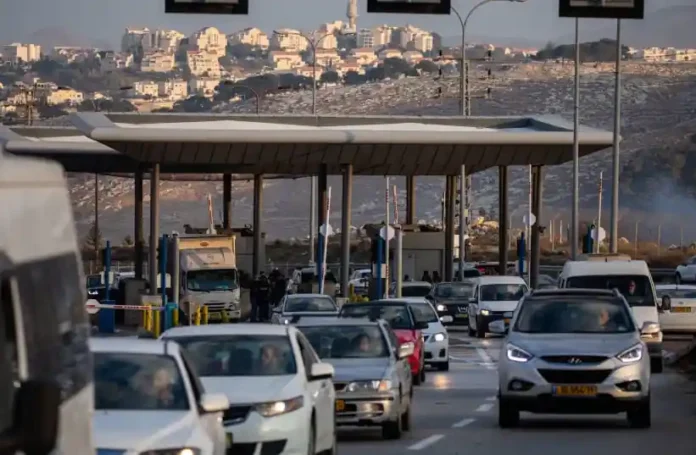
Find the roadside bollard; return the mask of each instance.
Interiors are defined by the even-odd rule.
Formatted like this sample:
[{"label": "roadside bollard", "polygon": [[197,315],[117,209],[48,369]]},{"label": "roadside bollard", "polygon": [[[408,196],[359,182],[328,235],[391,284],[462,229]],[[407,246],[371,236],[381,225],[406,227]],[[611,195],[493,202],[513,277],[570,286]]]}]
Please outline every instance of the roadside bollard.
[{"label": "roadside bollard", "polygon": [[202,312],[202,324],[207,325],[208,325],[209,321],[209,313],[207,305],[203,305]]},{"label": "roadside bollard", "polygon": [[154,313],[154,326],[152,332],[157,338],[160,336],[161,332],[161,317],[162,311],[158,310],[147,310]]},{"label": "roadside bollard", "polygon": [[176,307],[178,308],[172,309],[172,322],[174,327],[179,326],[179,311],[178,306]]},{"label": "roadside bollard", "polygon": [[194,325],[198,326],[201,325],[201,309],[200,305],[197,305],[195,309],[194,316],[194,321],[193,319]]},{"label": "roadside bollard", "polygon": [[221,315],[221,319],[222,323],[230,323],[229,318],[225,309],[223,309]]}]

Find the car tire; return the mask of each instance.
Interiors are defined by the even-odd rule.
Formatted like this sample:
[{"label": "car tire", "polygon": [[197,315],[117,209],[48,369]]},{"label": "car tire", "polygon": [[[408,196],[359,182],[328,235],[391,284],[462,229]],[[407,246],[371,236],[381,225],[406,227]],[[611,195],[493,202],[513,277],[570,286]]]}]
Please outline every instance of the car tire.
[{"label": "car tire", "polygon": [[412,383],[414,386],[418,386],[421,385],[421,377],[420,373],[417,373],[412,375]]},{"label": "car tire", "polygon": [[400,414],[394,421],[390,421],[386,422],[382,425],[382,435],[384,439],[391,440],[396,440],[401,438],[403,432],[402,423],[402,417]]},{"label": "car tire", "polygon": [[437,369],[440,371],[449,371],[449,359],[448,361],[440,363],[437,365]]},{"label": "car tire", "polygon": [[634,410],[627,412],[627,419],[630,427],[638,429],[646,429],[651,427],[651,415],[650,396],[642,402],[641,402],[639,406]]},{"label": "car tire", "polygon": [[651,369],[651,373],[654,374],[659,374],[663,372],[663,358],[661,357],[659,358],[652,358],[650,359]]},{"label": "car tire", "polygon": [[421,364],[420,376],[420,380],[421,384],[425,382],[426,380],[426,375],[425,364]]},{"label": "car tire", "polygon": [[403,432],[407,432],[411,431],[412,427],[412,418],[411,414],[410,403],[409,405],[404,413],[402,414],[401,419],[401,425]]},{"label": "car tire", "polygon": [[312,423],[311,421],[308,439],[308,443],[307,454],[310,455],[316,455],[316,431],[315,427],[314,418],[312,418]]},{"label": "car tire", "polygon": [[683,281],[681,276],[680,273],[676,273],[675,278],[675,282],[677,285],[682,284]]},{"label": "car tire", "polygon": [[498,424],[500,428],[513,428],[518,426],[520,418],[520,413],[518,409],[513,405],[505,400],[501,398],[499,401],[498,412]]},{"label": "car tire", "polygon": [[474,337],[476,333],[476,331],[469,326],[468,327],[468,334],[470,337]]},{"label": "car tire", "polygon": [[486,337],[486,331],[484,327],[481,327],[480,321],[477,321],[476,333],[476,337],[480,339],[485,339]]}]

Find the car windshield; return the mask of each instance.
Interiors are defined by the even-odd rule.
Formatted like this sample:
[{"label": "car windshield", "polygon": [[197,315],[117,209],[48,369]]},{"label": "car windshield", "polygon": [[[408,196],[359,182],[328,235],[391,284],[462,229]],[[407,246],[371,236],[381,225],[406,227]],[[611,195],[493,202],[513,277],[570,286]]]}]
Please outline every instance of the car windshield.
[{"label": "car windshield", "polygon": [[338,311],[338,308],[334,302],[330,297],[316,296],[288,296],[285,304],[284,311],[289,313],[298,312],[334,312]]},{"label": "car windshield", "polygon": [[218,269],[216,270],[203,270],[189,271],[186,276],[188,290],[203,292],[220,291],[230,291],[238,288],[238,277],[236,269]]},{"label": "car windshield", "polygon": [[626,333],[636,331],[631,315],[622,299],[602,299],[583,297],[579,298],[551,299],[526,299],[522,305],[516,321],[514,330],[519,332],[530,333],[557,334],[562,333]]},{"label": "car windshield", "polygon": [[518,301],[523,297],[527,290],[526,285],[520,284],[490,284],[481,286],[481,295],[480,300],[488,302],[493,301]]},{"label": "car windshield", "polygon": [[344,305],[339,313],[339,317],[362,318],[373,316],[387,321],[393,330],[413,330],[414,325],[406,303],[400,304],[375,304],[364,303],[353,305]]},{"label": "car windshield", "polygon": [[471,296],[473,289],[473,285],[466,283],[448,283],[446,284],[440,284],[435,287],[434,293],[435,297],[446,299],[452,298],[455,299],[467,299]]},{"label": "car windshield", "polygon": [[696,289],[661,289],[657,291],[660,297],[667,295],[672,298],[691,299],[696,299]]},{"label": "car windshield", "polygon": [[412,312],[413,310],[414,317],[417,322],[423,322],[430,323],[439,321],[439,317],[430,304],[426,302],[422,303],[415,303],[411,304]]},{"label": "car windshield", "polygon": [[402,288],[402,297],[424,297],[430,293],[432,286],[428,285],[403,285]]},{"label": "car windshield", "polygon": [[172,410],[188,410],[190,405],[180,370],[174,358],[165,355],[122,353],[94,353],[94,388],[95,410],[128,410],[149,411]]},{"label": "car windshield", "polygon": [[381,358],[389,356],[389,350],[381,330],[377,325],[353,326],[329,326],[324,325],[313,327],[299,327],[318,354],[321,359],[358,358]]},{"label": "car windshield", "polygon": [[297,373],[296,362],[289,339],[286,335],[219,335],[221,336],[173,337],[174,340],[186,349],[195,365],[200,376],[205,377],[272,376],[293,375]]},{"label": "car windshield", "polygon": [[572,288],[599,289],[618,289],[623,295],[631,306],[655,306],[655,301],[652,284],[647,276],[633,275],[593,275],[589,276],[574,276],[567,279],[567,287]]}]

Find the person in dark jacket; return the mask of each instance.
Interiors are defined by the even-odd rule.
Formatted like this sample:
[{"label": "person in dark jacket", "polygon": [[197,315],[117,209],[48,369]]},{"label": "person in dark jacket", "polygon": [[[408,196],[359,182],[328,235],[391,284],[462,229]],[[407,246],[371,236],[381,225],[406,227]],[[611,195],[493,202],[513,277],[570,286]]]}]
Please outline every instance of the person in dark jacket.
[{"label": "person in dark jacket", "polygon": [[252,293],[253,297],[252,302],[252,309],[251,322],[266,322],[269,318],[269,301],[271,289],[270,281],[263,271],[262,271],[254,282],[252,289]]},{"label": "person in dark jacket", "polygon": [[424,271],[422,276],[421,281],[432,283],[433,281],[428,271]]},{"label": "person in dark jacket", "polygon": [[271,289],[270,304],[274,307],[278,305],[285,295],[287,286],[287,282],[284,276],[276,268],[271,274]]},{"label": "person in dark jacket", "polygon": [[438,271],[433,271],[432,275],[433,281],[433,283],[439,283],[443,280],[442,279]]}]

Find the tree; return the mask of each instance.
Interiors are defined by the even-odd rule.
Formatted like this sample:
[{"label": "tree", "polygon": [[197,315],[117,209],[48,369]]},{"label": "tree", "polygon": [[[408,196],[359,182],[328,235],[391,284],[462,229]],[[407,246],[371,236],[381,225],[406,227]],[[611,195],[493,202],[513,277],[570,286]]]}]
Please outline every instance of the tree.
[{"label": "tree", "polygon": [[369,68],[366,72],[365,76],[367,81],[377,81],[385,79],[386,75],[385,70],[383,66],[378,66],[380,67]]},{"label": "tree", "polygon": [[44,119],[51,118],[59,117],[68,115],[68,112],[62,109],[61,106],[41,104],[37,106],[37,110],[39,117]]},{"label": "tree", "polygon": [[213,105],[212,101],[204,97],[200,96],[193,96],[181,101],[177,101],[174,105],[174,111],[181,112],[208,112],[212,110]]},{"label": "tree", "polygon": [[32,71],[37,73],[44,78],[52,76],[59,70],[64,68],[64,66],[54,60],[43,57],[42,59],[37,61],[32,64]]},{"label": "tree", "polygon": [[404,75],[408,74],[412,71],[412,66],[408,62],[401,58],[388,58],[384,60],[383,65],[385,77],[390,78],[395,78]]},{"label": "tree", "polygon": [[366,76],[362,75],[355,71],[348,71],[344,76],[344,84],[349,85],[356,85],[361,84],[366,82]]},{"label": "tree", "polygon": [[340,77],[336,71],[327,71],[321,74],[320,81],[322,83],[336,83],[340,82]]},{"label": "tree", "polygon": [[437,73],[439,70],[439,66],[435,63],[433,61],[427,60],[423,60],[416,64],[415,69],[425,73]]},{"label": "tree", "polygon": [[102,235],[101,230],[97,228],[95,223],[92,224],[84,240],[84,248],[89,251],[100,250],[103,248],[104,242]]},{"label": "tree", "polygon": [[126,235],[123,240],[122,242],[122,246],[127,247],[132,247],[134,244],[134,242],[131,236],[130,235]]}]

